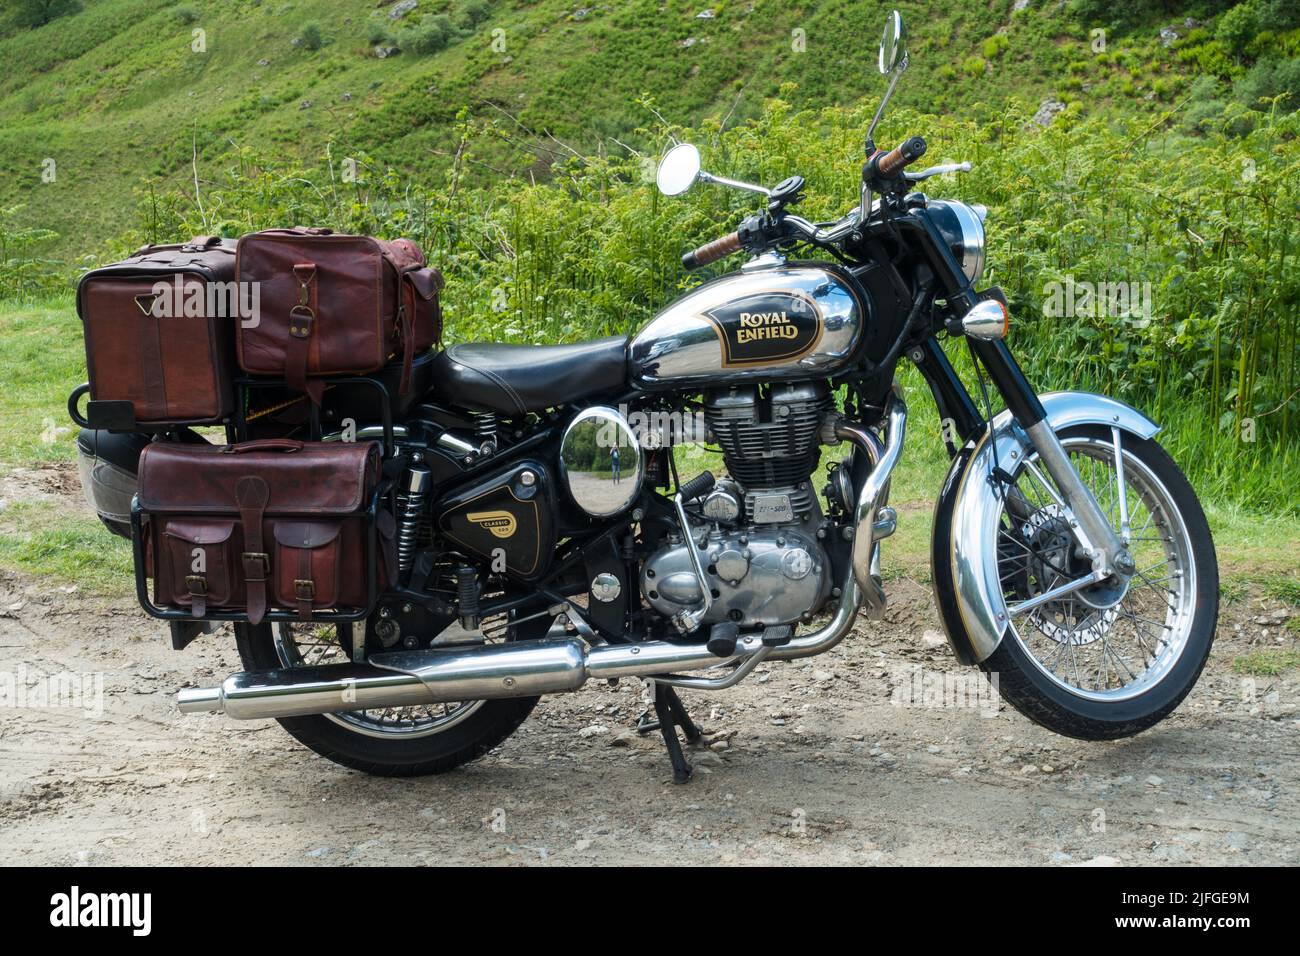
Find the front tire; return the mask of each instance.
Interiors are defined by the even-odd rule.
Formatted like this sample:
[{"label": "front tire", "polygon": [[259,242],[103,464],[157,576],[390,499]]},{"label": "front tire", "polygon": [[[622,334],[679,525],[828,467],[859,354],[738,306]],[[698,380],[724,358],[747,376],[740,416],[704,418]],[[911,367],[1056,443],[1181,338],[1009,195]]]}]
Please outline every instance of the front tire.
[{"label": "front tire", "polygon": [[[978,665],[1001,695],[1025,716],[1055,733],[1086,740],[1112,740],[1140,733],[1169,715],[1190,692],[1209,656],[1218,616],[1218,569],[1210,529],[1195,493],[1176,463],[1155,441],[1097,426],[1079,426],[1059,431],[1062,444],[1116,529],[1124,532],[1138,568],[1119,601],[1100,584],[1011,617],[1008,632],[992,655]],[[1088,565],[1075,552],[1050,482],[1032,456],[1017,469],[998,528],[999,571],[1008,607],[1085,573]],[[1122,451],[1124,494],[1120,494],[1115,451],[1117,439]]]}]

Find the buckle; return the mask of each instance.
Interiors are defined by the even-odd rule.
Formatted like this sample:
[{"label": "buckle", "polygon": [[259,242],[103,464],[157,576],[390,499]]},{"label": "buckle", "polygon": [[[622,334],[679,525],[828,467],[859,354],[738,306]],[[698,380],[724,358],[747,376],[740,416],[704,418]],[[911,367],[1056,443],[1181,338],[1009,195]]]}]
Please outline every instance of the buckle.
[{"label": "buckle", "polygon": [[311,334],[311,327],[315,318],[314,313],[310,307],[302,304],[293,307],[290,311],[289,333],[297,338],[308,338]]},{"label": "buckle", "polygon": [[[246,578],[256,581],[264,581],[269,572],[269,557],[267,553],[253,552],[246,552],[240,555]],[[259,569],[262,576],[258,579],[252,576],[252,567]]]},{"label": "buckle", "polygon": [[207,585],[205,577],[196,575],[192,575],[185,578],[185,582],[189,592],[191,595],[204,596],[208,593]]},{"label": "buckle", "polygon": [[294,583],[295,597],[300,601],[312,601],[315,595],[314,580],[295,579]]}]

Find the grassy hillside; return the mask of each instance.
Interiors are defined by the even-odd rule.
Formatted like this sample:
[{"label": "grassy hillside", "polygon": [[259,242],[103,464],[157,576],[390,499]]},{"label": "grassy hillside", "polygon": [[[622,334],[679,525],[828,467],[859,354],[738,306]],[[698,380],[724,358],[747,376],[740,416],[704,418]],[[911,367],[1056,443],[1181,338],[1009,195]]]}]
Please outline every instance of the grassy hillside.
[{"label": "grassy hillside", "polygon": [[[854,106],[878,95],[882,85],[872,66],[880,24],[891,3],[832,0],[633,0],[599,3],[594,0],[424,0],[398,20],[390,16],[395,3],[366,0],[44,0],[67,12],[40,26],[18,17],[30,0],[9,0],[0,28],[0,261],[20,244],[29,256],[67,261],[102,252],[102,242],[138,225],[137,205],[153,192],[188,190],[220,177],[241,146],[278,159],[311,160],[330,155],[340,176],[344,159],[362,154],[418,183],[447,168],[458,148],[456,116],[495,128],[463,171],[470,180],[498,181],[510,175],[544,176],[556,157],[651,146],[636,131],[656,120],[650,105],[670,123],[694,124],[712,116],[734,124],[758,115],[764,99],[780,90],[795,107]],[[912,65],[897,102],[942,113],[1003,102],[1013,93],[1032,104],[1051,99],[1100,115],[1156,114],[1188,100],[1198,77],[1209,77],[1197,101],[1222,94],[1222,84],[1243,73],[1249,57],[1215,39],[1225,2],[1167,3],[1138,0],[1122,7],[1088,0],[957,0],[945,3],[899,3],[910,26]],[[1271,50],[1295,53],[1293,29],[1266,40]],[[1289,80],[1266,76],[1263,92]]]},{"label": "grassy hillside", "polygon": [[[213,0],[164,6],[139,0],[9,0],[0,20],[0,298],[68,289],[79,256],[95,262],[144,242],[302,222],[416,239],[447,274],[447,337],[556,342],[631,330],[690,281],[678,264],[682,249],[731,229],[755,205],[750,195],[706,187],[667,202],[648,185],[653,159],[672,133],[698,143],[711,170],[769,184],[797,171],[808,179],[807,216],[836,216],[853,202],[863,131],[884,83],[870,69],[884,3],[741,4],[504,2],[426,0],[397,20],[391,2]],[[1136,0],[1121,7],[1098,0],[959,0],[943,5],[906,4],[913,64],[879,136],[885,144],[922,132],[936,161],[971,159],[974,173],[928,182],[926,189],[990,206],[989,282],[1005,287],[1017,320],[1013,344],[1035,383],[1108,392],[1144,408],[1167,427],[1165,441],[1207,496],[1247,508],[1300,514],[1293,475],[1300,466],[1300,166],[1300,5],[1282,0],[1186,4]],[[1076,282],[1131,285],[1148,291],[1141,313],[1056,314],[1046,307],[1052,286]],[[35,1],[71,9],[44,25],[16,21],[11,12]],[[15,371],[44,357],[18,348]]]}]

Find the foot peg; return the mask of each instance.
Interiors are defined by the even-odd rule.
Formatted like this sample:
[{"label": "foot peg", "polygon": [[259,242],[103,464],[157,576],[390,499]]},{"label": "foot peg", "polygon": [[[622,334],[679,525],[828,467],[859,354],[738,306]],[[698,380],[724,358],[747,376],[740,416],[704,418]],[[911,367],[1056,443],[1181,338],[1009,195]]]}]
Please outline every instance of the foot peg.
[{"label": "foot peg", "polygon": [[762,640],[764,646],[773,648],[782,646],[789,643],[793,636],[793,627],[788,625],[770,626],[764,629]]},{"label": "foot peg", "polygon": [[726,659],[733,656],[739,635],[739,627],[733,622],[720,622],[712,626],[706,646],[709,652],[720,658]]}]

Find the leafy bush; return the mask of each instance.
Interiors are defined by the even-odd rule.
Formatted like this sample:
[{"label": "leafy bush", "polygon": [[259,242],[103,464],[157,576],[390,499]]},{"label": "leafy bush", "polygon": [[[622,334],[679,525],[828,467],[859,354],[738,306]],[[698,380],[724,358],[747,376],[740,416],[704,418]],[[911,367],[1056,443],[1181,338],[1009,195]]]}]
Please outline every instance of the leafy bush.
[{"label": "leafy bush", "polygon": [[402,50],[424,55],[436,53],[444,49],[458,33],[449,16],[441,14],[423,16],[418,24],[401,31],[398,35],[398,42]]},{"label": "leafy bush", "polygon": [[29,298],[47,294],[67,288],[68,277],[51,267],[56,264],[39,255],[39,251],[58,236],[48,229],[18,227],[13,224],[22,210],[22,205],[0,209],[0,300],[8,298]]},{"label": "leafy bush", "polygon": [[324,44],[324,36],[319,24],[312,22],[304,25],[299,34],[300,45],[305,49],[311,51],[318,51]]},{"label": "leafy bush", "polygon": [[491,9],[486,0],[469,0],[461,5],[457,21],[462,30],[471,30],[491,17]]},{"label": "leafy bush", "polygon": [[199,11],[192,6],[186,5],[181,5],[171,9],[172,16],[182,24],[193,24],[199,19],[200,15]]},{"label": "leafy bush", "polygon": [[1234,83],[1234,94],[1239,101],[1248,106],[1259,107],[1259,99],[1275,97],[1283,93],[1291,93],[1290,99],[1284,103],[1284,109],[1293,110],[1300,108],[1300,59],[1285,60],[1261,60]]},{"label": "leafy bush", "polygon": [[996,59],[1009,46],[1009,40],[1006,34],[995,34],[986,39],[982,45],[982,51],[985,58],[989,60]]}]

